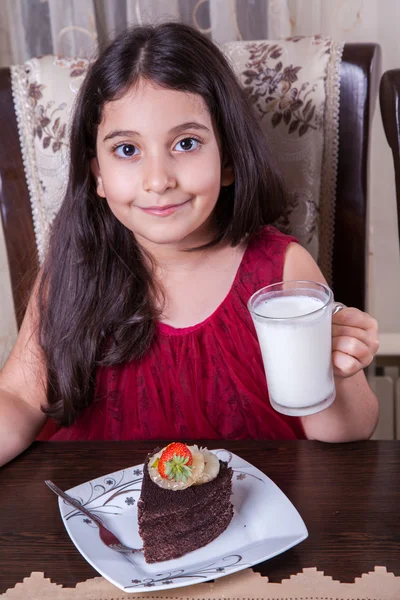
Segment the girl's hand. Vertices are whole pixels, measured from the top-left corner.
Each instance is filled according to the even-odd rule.
[[[371,363],[379,347],[377,321],[368,314],[361,311],[355,308],[344,308],[335,314],[332,318],[332,356],[334,371],[334,375],[345,378],[350,377],[366,367]]]

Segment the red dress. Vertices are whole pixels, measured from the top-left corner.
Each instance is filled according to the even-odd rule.
[[[263,286],[282,280],[285,249],[294,239],[279,232],[269,225],[250,240],[229,293],[213,314],[201,323],[191,327],[177,329],[159,322],[155,337],[149,350],[143,359],[112,367],[98,368],[94,402],[82,412],[71,427],[60,429],[51,440],[126,440],[159,439],[171,441],[178,439],[293,439],[304,438],[304,432],[299,419],[279,414],[270,405],[260,349],[247,304],[251,295]]]

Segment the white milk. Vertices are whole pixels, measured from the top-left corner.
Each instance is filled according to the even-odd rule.
[[[304,415],[316,411],[305,408],[327,401],[327,406],[333,401],[335,393],[331,357],[331,310],[330,305],[321,310],[323,303],[319,298],[298,295],[290,296],[270,297],[257,304],[255,310],[258,315],[276,318],[285,318],[285,320],[263,319],[257,316],[253,317],[262,353],[271,403],[278,409],[288,407],[289,411],[281,410],[290,414],[290,408],[297,409],[304,407]]]

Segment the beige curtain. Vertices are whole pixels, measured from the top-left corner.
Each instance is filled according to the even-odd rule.
[[[33,56],[52,53],[67,56],[81,56],[90,57],[116,33],[129,25],[170,19],[183,21],[210,35],[214,41],[221,42],[236,40],[264,39],[268,37],[268,12],[269,0],[0,0],[0,66],[23,62]]]

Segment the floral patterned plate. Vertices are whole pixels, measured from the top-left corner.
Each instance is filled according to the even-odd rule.
[[[232,500],[234,508],[234,516],[229,526],[217,539],[200,549],[189,553],[178,559],[151,564],[146,563],[142,554],[122,554],[108,548],[100,540],[97,526],[78,511],[59,498],[59,507],[64,523],[70,537],[81,554],[97,571],[112,583],[125,592],[140,592],[181,587],[214,579],[244,569],[282,553],[307,538],[308,534],[305,524],[297,511],[280,489],[265,475],[249,463],[232,453],[222,449],[213,451],[221,459],[227,461],[234,471]],[[87,482],[68,490],[69,494],[80,501],[87,509],[100,516],[107,527],[113,531],[124,544],[136,548],[143,547],[138,531],[137,516],[137,503],[140,495],[143,465],[138,465]]]

